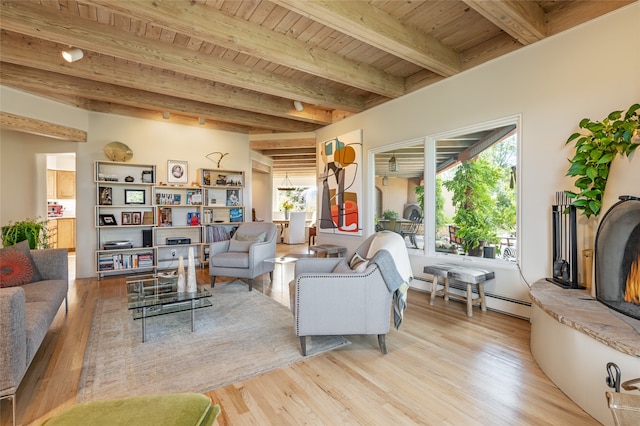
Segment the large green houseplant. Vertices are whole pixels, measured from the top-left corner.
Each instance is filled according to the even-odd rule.
[[[25,240],[29,240],[29,245],[31,249],[41,249],[50,247],[49,242],[48,228],[46,220],[36,219],[27,219],[17,222],[11,222],[7,225],[2,227],[2,243],[4,248],[18,243]]]
[[[459,227],[455,234],[461,239],[464,251],[471,255],[479,256],[485,243],[492,243],[497,241],[497,228],[494,223],[492,210],[495,202],[492,198],[492,195],[501,175],[501,170],[482,157],[477,159],[463,162],[458,168],[453,178],[442,184],[453,193],[452,202],[456,211],[453,221],[455,225]]]
[[[592,121],[586,118],[580,121],[579,128],[587,130],[586,134],[576,132],[569,137],[566,144],[574,142],[576,150],[574,157],[569,160],[571,164],[566,176],[577,177],[575,184],[579,191],[565,191],[569,198],[573,199],[573,205],[587,217],[598,215],[601,209],[605,189],[612,161],[617,155],[628,156],[637,149],[638,143],[632,138],[637,137],[640,104],[634,104],[626,112],[620,111],[611,112],[603,121]]]

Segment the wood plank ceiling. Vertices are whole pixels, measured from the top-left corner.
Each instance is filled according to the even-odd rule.
[[[313,130],[414,91],[622,7],[635,0],[491,1],[478,0],[412,1],[259,0],[241,1],[213,0],[2,0],[0,12],[1,43],[0,52],[2,84],[94,111],[160,120],[164,112],[170,112],[171,121],[251,134],[252,148],[274,159],[274,172],[297,174],[312,170],[315,159]],[[59,53],[70,46],[84,50],[83,59],[67,64]],[[295,110],[294,101],[302,102],[303,110]]]

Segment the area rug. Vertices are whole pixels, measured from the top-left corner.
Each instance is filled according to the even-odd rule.
[[[191,332],[191,312],[184,312],[147,318],[147,342],[142,343],[141,320],[133,320],[131,312],[127,310],[125,297],[97,300],[79,385],[78,402],[83,402],[129,396],[184,392],[205,392],[274,370],[304,359],[300,352],[299,339],[295,336],[292,315],[288,308],[255,290],[249,292],[246,284],[238,281],[222,283],[212,289],[212,306],[195,310],[195,332]],[[350,343],[340,336],[320,336],[307,339],[307,353],[312,356]]]

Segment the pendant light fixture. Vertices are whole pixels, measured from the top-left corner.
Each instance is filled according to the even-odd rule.
[[[398,170],[398,164],[394,153],[390,159],[388,163],[390,172],[397,172]]]
[[[382,179],[382,185],[384,186],[388,186],[389,182],[389,178],[385,175]]]
[[[288,177],[288,173],[286,171],[285,176],[285,177],[282,183],[277,189],[280,191],[287,191],[294,190],[295,188]]]

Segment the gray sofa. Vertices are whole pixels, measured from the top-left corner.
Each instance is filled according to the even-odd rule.
[[[0,288],[0,399],[12,398],[15,417],[15,396],[17,389],[46,334],[64,299],[67,310],[68,308],[67,295],[68,287],[68,249],[46,249],[44,250],[30,250],[33,259],[42,276],[42,281],[31,283],[16,287]]]

